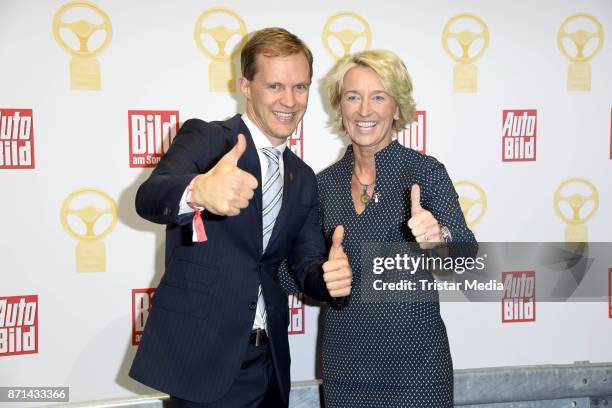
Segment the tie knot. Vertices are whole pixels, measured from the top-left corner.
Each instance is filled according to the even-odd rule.
[[[269,162],[273,163],[278,165],[281,152],[275,148],[273,147],[265,147],[261,149],[263,150],[262,151],[266,157],[267,157]]]

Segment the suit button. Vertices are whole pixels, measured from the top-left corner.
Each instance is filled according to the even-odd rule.
[[[256,310],[257,306],[257,302],[251,302],[249,305],[249,309],[252,310]]]

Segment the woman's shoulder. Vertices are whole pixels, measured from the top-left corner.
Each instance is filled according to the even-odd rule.
[[[422,172],[431,170],[443,164],[437,160],[434,156],[427,155],[419,152],[410,148],[405,147],[400,145],[398,157],[404,166],[412,168],[417,169]]]
[[[334,182],[342,178],[345,169],[347,165],[346,159],[348,158],[344,157],[322,170],[317,174],[317,180],[320,185],[329,184]]]
[[[400,145],[400,157],[405,160],[409,162],[413,162],[422,165],[434,165],[439,162],[435,157],[422,153],[408,147],[403,147],[405,146]]]
[[[337,162],[323,170],[317,174],[317,182],[319,193],[321,197],[326,196],[331,192],[338,189],[341,184],[340,169]]]
[[[317,174],[317,179],[320,181],[325,180],[332,179],[340,175],[341,165],[340,161],[334,163],[322,170]]]

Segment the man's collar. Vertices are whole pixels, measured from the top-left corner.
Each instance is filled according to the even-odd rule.
[[[265,147],[273,147],[280,151],[282,155],[287,145],[287,140],[277,146],[272,146],[272,144],[269,140],[257,126],[251,121],[246,112],[242,116],[243,121],[247,127],[252,137],[255,146],[258,151]]]

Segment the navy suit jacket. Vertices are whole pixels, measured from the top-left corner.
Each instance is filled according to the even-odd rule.
[[[295,274],[300,289],[317,300],[332,301],[322,278],[322,269],[326,248],[319,220],[317,186],[314,172],[287,148],[284,152],[284,184],[282,205],[265,253],[262,249],[262,203],[260,162],[250,134],[241,117],[237,115],[227,121],[209,123],[195,119],[188,120],[181,128],[171,146],[151,175],[139,188],[136,198],[136,209],[139,215],[152,222],[166,224],[166,269],[152,301],[152,306],[137,353],[129,375],[144,384],[180,398],[203,403],[217,400],[227,392],[239,372],[254,320],[260,282],[262,287],[267,311],[267,324],[272,357],[282,395],[287,400],[290,386],[290,359],[287,330],[289,316],[287,296],[279,284],[277,269],[282,260],[287,259]],[[179,203],[185,189],[194,177],[211,169],[221,157],[236,144],[238,133],[244,133],[248,147],[237,165],[258,178],[259,186],[248,206],[238,216],[226,217],[202,212],[208,240],[200,243],[192,242],[192,215],[178,216]]]

